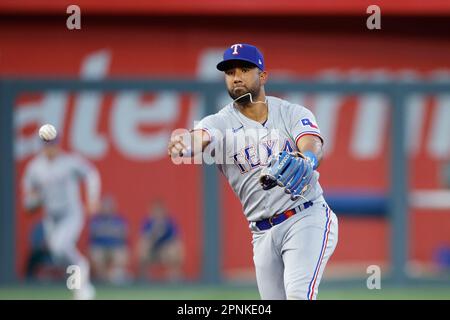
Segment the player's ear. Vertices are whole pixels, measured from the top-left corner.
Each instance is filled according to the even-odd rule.
[[[259,73],[261,83],[264,84],[266,83],[268,78],[268,74],[267,71],[260,71],[260,75]]]

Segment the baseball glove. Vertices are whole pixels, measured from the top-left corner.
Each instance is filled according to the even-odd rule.
[[[267,167],[262,170],[259,181],[264,190],[269,190],[276,186],[284,187],[286,193],[291,194],[291,200],[295,200],[304,196],[311,187],[311,182],[314,172],[313,163],[300,152],[289,153],[284,151],[270,157]]]

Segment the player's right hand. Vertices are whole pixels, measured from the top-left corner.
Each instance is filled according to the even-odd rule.
[[[198,129],[200,130],[194,130],[188,131],[183,129],[181,133],[173,133],[170,139],[167,150],[169,156],[173,159],[179,157],[192,157],[202,152],[211,141],[209,133],[204,130]]]
[[[183,137],[183,135],[173,135],[170,140],[167,148],[168,156],[172,158],[180,157],[187,153],[188,152],[188,148]]]
[[[37,191],[32,191],[25,196],[24,205],[25,209],[27,213],[31,214],[37,211],[42,205],[42,199]]]

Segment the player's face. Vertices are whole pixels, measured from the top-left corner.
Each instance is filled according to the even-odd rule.
[[[243,63],[238,62],[225,71],[225,79],[229,96],[234,100],[243,95],[250,92],[253,98],[258,97],[261,89],[262,83],[261,71],[257,68],[252,65]]]
[[[160,202],[155,202],[150,208],[150,209],[149,213],[155,218],[159,218],[164,216],[165,214],[165,210],[164,205]]]
[[[48,144],[44,146],[44,154],[50,159],[54,158],[59,152],[59,146],[56,144]]]

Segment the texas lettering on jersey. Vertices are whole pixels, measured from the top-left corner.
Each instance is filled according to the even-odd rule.
[[[284,139],[284,143],[280,144],[280,140],[281,139],[271,139],[269,140],[264,140],[259,142],[259,144],[255,144],[247,146],[241,149],[237,153],[233,154],[232,159],[234,163],[239,169],[241,174],[244,174],[248,172],[261,166],[266,166],[271,155],[284,151],[291,152],[294,150],[293,146],[293,142],[289,139]],[[281,144],[282,146],[280,149]]]

